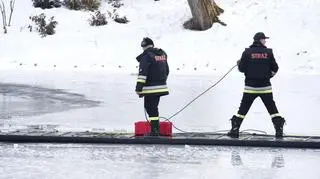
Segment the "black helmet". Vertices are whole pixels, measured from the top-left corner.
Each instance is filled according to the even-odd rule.
[[[153,39],[151,39],[147,37],[143,38],[143,39],[141,43],[141,47],[145,47],[149,45],[153,45],[154,47],[154,44],[152,40]]]

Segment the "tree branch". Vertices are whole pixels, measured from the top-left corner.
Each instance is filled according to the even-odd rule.
[[[13,12],[15,3],[15,0],[11,0],[10,3],[10,11],[11,9],[9,19],[8,26],[10,26]]]
[[[3,11],[2,9],[3,13],[3,17],[4,25],[7,26],[6,15],[5,5],[3,1],[2,2]]]
[[[3,23],[3,27],[5,35],[7,33],[6,22],[6,15],[4,2],[2,0],[2,4],[0,4],[0,9],[2,17]]]

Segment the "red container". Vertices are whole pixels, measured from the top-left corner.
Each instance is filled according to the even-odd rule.
[[[135,122],[135,136],[143,136],[151,132],[151,127],[149,122],[145,121],[137,121],[139,122]]]
[[[163,136],[172,136],[172,122],[160,122],[160,135]]]
[[[139,122],[135,122],[135,136],[143,136],[149,134],[151,131],[151,127],[149,122],[147,121],[137,121]],[[172,123],[170,122],[160,122],[160,135],[163,136],[172,136]]]

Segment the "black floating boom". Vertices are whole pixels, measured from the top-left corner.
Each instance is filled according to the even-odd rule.
[[[320,149],[320,136],[285,136],[281,139],[277,139],[270,135],[247,134],[243,134],[237,139],[230,138],[222,133],[177,133],[170,137],[163,136],[159,137],[155,137],[133,136],[133,134],[125,133],[116,133],[94,132],[71,132],[49,131],[43,131],[39,130],[33,131],[21,131],[18,130],[14,131],[0,131],[0,142],[27,143],[93,143],[116,144],[152,144],[175,145],[205,145],[228,146],[241,146],[264,147],[300,148],[307,148]]]

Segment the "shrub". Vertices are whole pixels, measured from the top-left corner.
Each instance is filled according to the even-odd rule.
[[[46,22],[46,17],[42,12],[40,15],[32,16],[28,17],[36,24],[36,29],[40,34],[43,38],[44,37],[48,35],[52,35],[55,34],[55,28],[58,23],[59,22],[55,21],[53,16],[49,19],[49,23]],[[32,31],[33,29],[33,28],[30,24],[29,26],[29,30]]]
[[[116,22],[119,23],[123,23],[125,24],[129,22],[129,20],[125,17],[127,16],[120,17],[118,13],[117,14],[117,9],[113,9],[113,12],[108,11],[108,17],[112,19]]]
[[[75,10],[80,10],[82,8],[81,3],[81,1],[79,0],[64,0],[64,4],[67,8]]]
[[[64,0],[64,4],[67,8],[75,10],[79,10],[83,9],[91,11],[97,10],[100,6],[101,2],[101,0]]]
[[[96,11],[95,14],[91,15],[91,18],[89,20],[90,25],[93,26],[100,26],[105,25],[109,22],[107,22],[105,14],[103,14],[99,11]]]
[[[129,22],[129,20],[125,17],[127,16],[121,17],[118,16],[120,15],[117,15],[113,18],[115,22],[125,24]]]
[[[52,8],[56,8],[61,7],[62,2],[61,4],[60,0],[32,0],[33,2],[33,6],[37,8],[48,9]]]
[[[112,4],[110,5],[115,8],[119,8],[124,5],[121,1],[122,0],[109,0],[108,3],[108,4]]]

